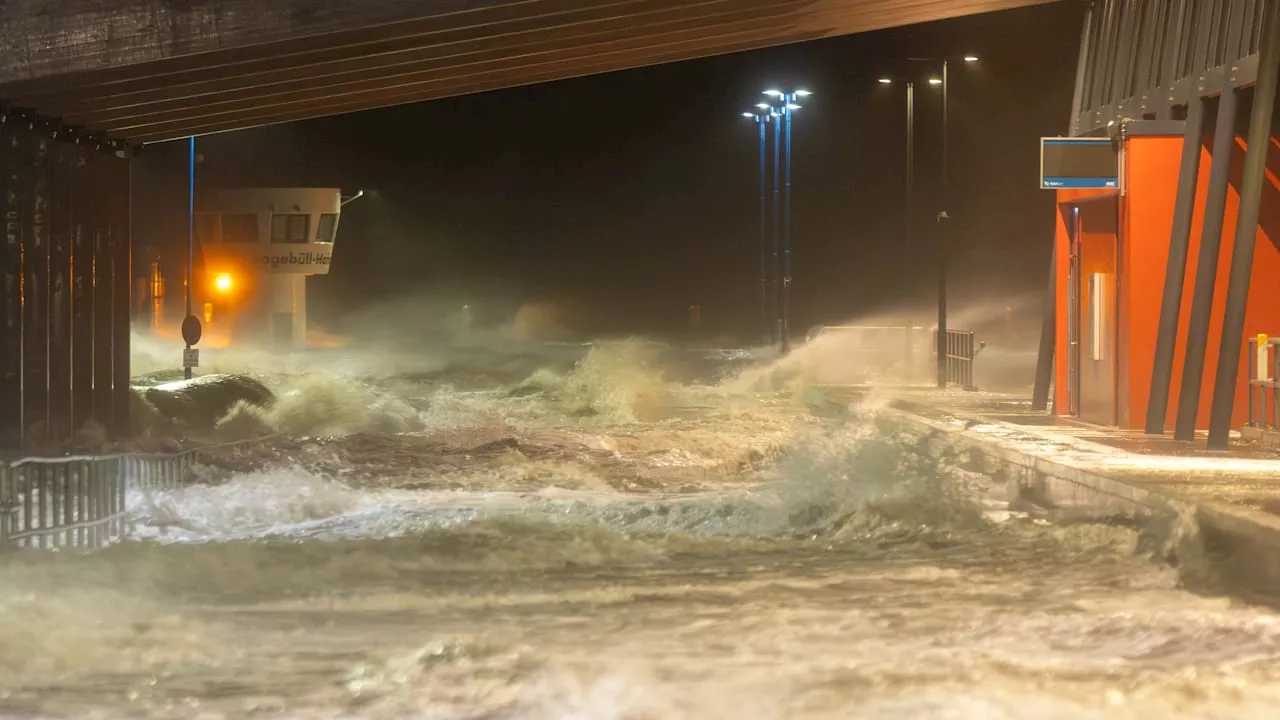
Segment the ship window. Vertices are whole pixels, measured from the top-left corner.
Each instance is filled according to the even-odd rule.
[[[338,219],[338,213],[322,213],[319,217],[316,239],[317,243],[333,243],[335,238]]]
[[[220,241],[218,230],[218,222],[219,216],[215,213],[196,213],[194,220],[195,239],[203,246],[212,243],[216,243]]]
[[[221,215],[222,239],[224,243],[233,244],[250,244],[259,242],[258,215],[249,213],[225,213]]]
[[[309,216],[305,214],[276,214],[272,216],[271,243],[308,243],[308,236]]]

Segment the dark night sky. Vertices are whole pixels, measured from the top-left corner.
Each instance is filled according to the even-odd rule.
[[[314,185],[378,191],[346,207],[331,276],[311,280],[312,319],[341,330],[339,313],[398,295],[419,293],[517,302],[545,298],[586,310],[584,329],[608,332],[656,332],[684,327],[684,306],[700,302],[709,331],[741,331],[757,317],[757,127],[741,116],[768,86],[804,86],[816,92],[796,116],[793,171],[794,325],[799,329],[875,310],[910,296],[932,303],[933,276],[927,232],[936,208],[940,130],[939,93],[922,82],[917,87],[917,169],[921,228],[912,247],[903,247],[903,90],[875,83],[882,74],[924,71],[895,62],[908,56],[976,53],[981,63],[954,67],[951,78],[952,212],[955,296],[1039,291],[1046,276],[1052,228],[1052,199],[1037,187],[1038,138],[1066,130],[1083,4],[1065,3],[281,126],[200,138],[199,185]],[[149,149],[137,187],[141,215],[135,225],[158,236],[185,237],[185,221],[159,208],[185,208],[184,142]]]

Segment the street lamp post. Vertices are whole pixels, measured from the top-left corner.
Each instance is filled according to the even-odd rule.
[[[765,90],[764,94],[777,100],[776,111],[781,121],[775,125],[775,170],[774,174],[775,214],[775,248],[781,244],[781,263],[778,267],[780,286],[778,302],[779,316],[777,323],[777,338],[782,354],[790,351],[789,319],[790,309],[791,275],[790,267],[791,253],[791,159],[792,117],[795,111],[802,107],[797,101],[812,94],[809,90],[800,89],[793,91]],[[785,201],[782,226],[783,232],[779,243],[777,212],[779,163],[779,148],[785,130],[785,176]]]
[[[764,102],[757,106],[756,112],[744,112],[742,116],[754,119],[758,127],[759,145],[759,275],[760,327],[763,337],[768,342],[773,326],[769,316],[768,259],[768,214],[766,201],[767,193],[767,127],[774,117],[772,109]]]
[[[947,388],[947,291],[950,218],[948,210],[950,201],[949,192],[949,69],[951,58],[909,58],[912,62],[940,63],[942,77],[929,79],[930,85],[941,85],[942,99],[942,155],[941,159],[942,179],[942,195],[941,206],[937,215],[938,231],[937,250],[938,274],[937,278],[938,308],[936,347],[937,375],[937,387]],[[976,56],[968,55],[962,58],[965,63],[972,63],[978,60]]]
[[[905,81],[905,157],[904,178],[903,251],[910,257],[913,216],[915,154],[914,123],[915,87],[914,81]],[[911,378],[914,374],[913,321],[909,313],[904,326],[904,360],[906,377]],[[893,84],[894,80],[884,76],[877,81],[885,85]]]

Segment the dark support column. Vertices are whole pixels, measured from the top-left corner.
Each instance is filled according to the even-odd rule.
[[[89,168],[92,185],[94,214],[92,239],[94,256],[92,301],[93,305],[93,418],[105,429],[109,428],[113,417],[112,372],[113,359],[112,342],[113,289],[112,276],[112,239],[110,235],[111,197],[109,158],[105,158],[100,152],[92,151],[89,157]]]
[[[48,390],[49,286],[48,160],[50,141],[44,133],[29,127],[19,137],[24,148],[19,161],[24,163],[21,193],[20,221],[23,234],[23,371],[22,378],[24,447],[37,447],[50,441],[48,422],[49,396]]]
[[[1178,184],[1160,315],[1150,387],[1145,432],[1154,435],[1162,434],[1170,395],[1173,365],[1186,270],[1186,265],[1198,177],[1203,135],[1204,99],[1194,97],[1189,104],[1185,124]]]
[[[90,150],[79,145],[73,152],[72,195],[72,279],[71,291],[72,319],[72,412],[73,430],[78,432],[93,415],[93,306],[92,299],[94,262],[92,241],[93,201],[93,187],[90,181],[88,163]]]
[[[1033,410],[1044,411],[1048,408],[1049,394],[1053,371],[1056,335],[1056,301],[1057,297],[1056,276],[1056,258],[1057,252],[1055,246],[1051,254],[1047,289],[1044,300],[1042,324],[1033,394]]]
[[[110,164],[112,195],[113,285],[113,358],[112,371],[113,401],[112,434],[116,437],[126,437],[131,434],[130,419],[131,395],[130,381],[131,299],[132,284],[131,253],[130,160],[111,157],[104,160]]]
[[[1226,87],[1219,100],[1213,139],[1211,171],[1206,199],[1187,338],[1184,350],[1184,359],[1175,430],[1175,439],[1188,442],[1194,439],[1216,279],[1233,152],[1238,99],[1235,90]]]
[[[50,186],[49,191],[50,262],[49,408],[49,425],[51,439],[63,439],[72,436],[71,353],[71,201],[71,172],[75,157],[75,148],[64,141],[51,144]]]
[[[1263,30],[1243,174],[1240,189],[1240,202],[1217,369],[1215,377],[1208,443],[1210,448],[1225,448],[1228,442],[1243,340],[1245,317],[1266,165],[1280,70],[1280,7],[1275,3],[1267,3],[1263,20]]]
[[[18,224],[16,161],[14,122],[0,123],[0,210],[4,215],[4,236],[0,251],[0,450],[15,450],[20,447],[22,438],[20,277],[21,271],[21,236]]]

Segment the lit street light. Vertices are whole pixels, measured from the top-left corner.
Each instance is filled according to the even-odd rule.
[[[760,246],[759,281],[760,303],[760,321],[764,337],[769,339],[773,326],[769,318],[769,278],[767,257],[768,235],[768,216],[766,204],[767,188],[767,158],[766,147],[767,127],[776,115],[767,103],[758,103],[756,112],[743,112],[743,116],[754,120],[759,130],[759,200]]]
[[[938,315],[936,344],[937,386],[944,389],[947,385],[947,281],[949,241],[948,235],[950,218],[948,208],[950,202],[949,191],[949,143],[948,90],[949,68],[952,58],[907,58],[913,62],[921,62],[941,65],[941,78],[930,77],[928,83],[942,88],[942,203],[937,215],[938,231]],[[960,59],[966,63],[978,62],[978,56],[966,55]]]
[[[903,244],[904,251],[909,252],[911,247],[912,225],[914,217],[914,191],[915,149],[914,118],[915,98],[915,83],[909,80],[904,82],[905,90],[905,129],[906,157],[904,177],[904,211]],[[914,323],[909,317],[904,326],[905,364],[908,377],[913,373],[914,350],[912,338]],[[883,77],[878,79],[879,84],[890,85],[894,83],[893,78]]]
[[[219,292],[224,294],[230,291],[233,285],[233,283],[231,275],[227,273],[221,273],[216,276],[214,281],[215,289]]]
[[[778,243],[778,218],[775,214],[775,246],[782,244],[781,264],[778,270],[781,285],[779,295],[778,339],[781,352],[785,354],[790,351],[789,324],[791,281],[790,266],[791,244],[791,159],[792,117],[795,110],[802,109],[797,99],[813,95],[810,91],[801,89],[788,92],[773,89],[764,91],[765,95],[774,98],[776,102],[771,110],[781,117],[775,128],[775,189],[775,213],[777,212],[778,176],[778,157],[780,134],[785,132],[785,190],[784,213],[782,221],[783,233]]]

